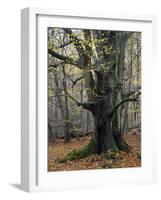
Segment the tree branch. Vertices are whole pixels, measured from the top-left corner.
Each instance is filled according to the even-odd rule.
[[[141,95],[140,87],[138,90],[130,91],[126,96],[127,98],[135,94],[135,96],[137,96]]]
[[[84,53],[84,49],[82,44],[82,40],[77,37],[73,32],[72,30],[68,28],[64,28],[64,32],[66,32],[69,36],[70,40],[71,39],[75,46],[79,54],[80,54]]]
[[[63,64],[63,77],[64,75],[63,80],[63,88],[65,93],[78,105],[82,104],[76,100],[67,90],[65,86],[65,83],[66,79],[65,81],[66,75],[65,69]]]
[[[86,102],[82,103],[78,101],[65,89],[64,84],[65,79],[66,75],[65,69],[63,65],[63,75],[64,73],[63,82],[63,87],[64,91],[69,97],[71,99],[78,105],[76,106],[81,106],[85,109],[91,111],[93,110],[93,106],[97,103],[95,102]],[[79,80],[83,78],[83,76],[78,78],[80,79]]]
[[[84,78],[84,76],[80,76],[82,77],[78,77],[78,78],[74,80],[70,79],[72,82],[73,83],[72,88],[76,85],[76,83]]]
[[[64,28],[64,32],[69,35],[70,40],[72,40],[74,45],[79,57],[79,63],[83,66],[85,62],[85,59],[86,55],[85,50],[83,44],[84,41],[80,39],[73,33],[72,29],[66,28]]]
[[[78,102],[68,91],[64,89],[65,93],[75,102],[78,106],[81,106],[82,103]]]
[[[75,61],[72,59],[66,56],[62,55],[61,55],[53,50],[52,49],[48,49],[48,53],[60,60],[65,61],[65,63],[73,65],[75,65]]]
[[[76,100],[68,91],[64,89],[64,91],[69,97],[71,99],[78,105],[76,106],[81,106],[85,109],[91,111],[93,110],[93,106],[97,103],[95,102],[91,103],[93,102],[86,102],[82,103]]]
[[[57,64],[53,63],[49,63],[48,66],[48,68],[57,68],[59,66]]]
[[[67,56],[62,55],[58,53],[51,49],[48,49],[48,53],[54,57],[62,61],[64,61],[65,64],[68,64],[73,65],[81,69],[83,68],[83,64],[81,60],[82,59],[75,60]]]
[[[63,48],[69,45],[74,41],[72,40],[71,40],[66,43],[62,44],[56,48]]]
[[[110,115],[110,117],[112,117],[116,111],[120,106],[126,102],[137,102],[138,100],[138,98],[136,97],[134,98],[127,98],[118,103],[113,109]]]

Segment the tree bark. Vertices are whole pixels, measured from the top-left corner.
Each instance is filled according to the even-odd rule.
[[[94,137],[95,147],[96,153],[101,154],[101,153],[105,153],[109,150],[112,149],[115,144],[114,143],[113,132],[112,134],[111,120],[110,115],[109,117],[105,111],[105,109],[109,107],[109,102],[103,101],[99,103],[101,104],[96,106],[98,107],[96,108],[94,114],[93,112],[94,122],[95,129],[94,132]]]

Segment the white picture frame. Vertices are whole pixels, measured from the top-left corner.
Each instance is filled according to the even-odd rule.
[[[22,49],[21,60],[21,142],[21,187],[23,190],[31,192],[36,191],[50,191],[68,189],[91,188],[112,186],[126,184],[130,185],[143,184],[151,184],[156,182],[156,168],[155,133],[151,135],[149,134],[152,129],[154,119],[151,115],[151,107],[147,112],[147,108],[152,106],[149,90],[151,77],[150,66],[153,66],[155,71],[156,41],[156,16],[148,15],[117,14],[98,12],[94,13],[82,11],[67,11],[39,8],[26,8],[22,10],[21,21],[21,45]],[[45,84],[47,78],[46,74],[47,68],[43,67],[45,62],[47,67],[46,59],[47,55],[47,45],[45,51],[45,42],[39,45],[41,37],[44,37],[43,31],[49,26],[54,26],[59,27],[92,28],[103,29],[108,22],[110,29],[125,30],[143,31],[143,41],[145,46],[143,50],[143,68],[142,73],[144,90],[142,107],[143,117],[143,129],[146,134],[143,134],[142,138],[143,144],[143,167],[136,169],[118,169],[102,170],[98,172],[98,170],[94,170],[63,172],[46,172],[47,160],[47,144],[46,140],[47,134],[43,137],[39,130],[45,130],[46,126],[45,118],[40,118],[42,115],[46,118],[47,105],[45,107],[47,96],[45,96],[47,88]],[[46,56],[42,56],[43,52],[46,52]],[[40,86],[43,93],[38,90]],[[39,104],[43,105],[41,110]],[[40,56],[42,60],[38,60]],[[146,64],[146,70],[144,67]]]

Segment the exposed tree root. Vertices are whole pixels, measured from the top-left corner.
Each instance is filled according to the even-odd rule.
[[[119,149],[119,150],[124,151],[128,153],[132,152],[132,148],[122,139],[122,140],[116,142]]]
[[[93,140],[91,140],[90,143],[81,149],[75,149],[73,150],[69,153],[63,158],[57,161],[60,163],[66,163],[64,162],[75,160],[84,158],[92,154],[96,154],[96,150],[95,145]],[[122,140],[118,142],[117,141],[117,145],[113,145],[112,148],[111,148],[104,154],[107,159],[114,159],[119,157],[119,150],[127,152],[127,153],[132,152],[132,148],[124,141]]]
[[[132,151],[132,147],[130,147],[128,143],[124,141],[124,140],[121,133],[116,129],[114,131],[113,129],[113,134],[116,145],[117,146],[119,150],[124,151],[128,153]]]
[[[86,145],[86,146],[81,149],[75,149],[73,150],[69,153],[63,158],[57,161],[60,163],[66,163],[64,162],[75,160],[84,158],[92,154],[97,154],[96,150],[96,146],[93,139],[91,139],[90,143]],[[114,139],[113,141],[110,149],[105,153],[104,154],[107,159],[115,159],[117,156],[119,159],[119,150],[124,151],[128,153],[133,153],[132,147],[129,146],[123,139],[121,135],[116,134],[114,135]]]

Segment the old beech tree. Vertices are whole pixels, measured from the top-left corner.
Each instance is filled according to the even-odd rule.
[[[75,30],[69,29],[62,29],[64,33],[63,32],[64,41],[59,48],[64,48],[71,45],[75,50],[76,55],[75,57],[68,55],[64,53],[66,51],[58,51],[56,47],[50,46],[48,48],[48,52],[49,56],[53,57],[57,62],[50,63],[50,67],[56,68],[61,67],[65,69],[67,66],[72,65],[78,68],[82,71],[83,76],[79,77],[84,79],[85,87],[88,98],[87,102],[82,102],[75,98],[66,90],[65,91],[69,98],[73,100],[77,105],[87,110],[92,113],[93,118],[94,122],[94,135],[91,141],[93,148],[93,153],[101,154],[115,149],[119,149],[128,152],[130,151],[130,147],[123,139],[122,134],[118,127],[117,110],[124,104],[128,102],[137,102],[139,98],[140,92],[140,88],[134,91],[130,91],[126,94],[123,95],[119,102],[115,100],[120,96],[120,89],[122,86],[124,68],[124,64],[125,50],[126,44],[129,39],[133,34],[132,32],[109,31],[89,30],[81,30],[81,36],[78,36],[75,32]],[[64,69],[64,76],[66,75]]]

